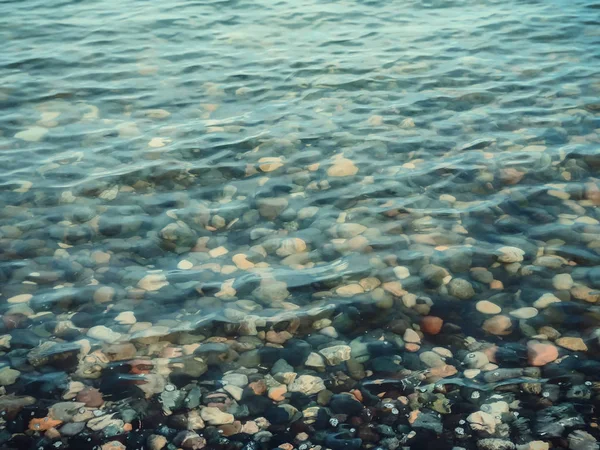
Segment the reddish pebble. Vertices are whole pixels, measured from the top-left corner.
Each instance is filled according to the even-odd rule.
[[[257,395],[263,395],[267,390],[266,382],[263,380],[259,380],[254,382],[253,382],[248,385],[251,390]]]
[[[436,335],[440,333],[443,325],[443,321],[441,318],[434,316],[427,316],[422,319],[421,326],[421,330],[425,333],[432,335]]]
[[[85,403],[85,406],[90,407],[100,407],[104,402],[101,392],[97,389],[89,387],[84,388],[84,389],[77,393],[76,400],[79,402]]]
[[[416,352],[420,349],[420,345],[413,343],[408,343],[405,345],[405,349],[410,352]]]
[[[543,366],[551,362],[556,360],[559,356],[557,347],[552,344],[538,341],[530,341],[528,344],[528,355],[529,363],[533,366]]]

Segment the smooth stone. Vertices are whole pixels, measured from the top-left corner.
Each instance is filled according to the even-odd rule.
[[[520,319],[529,319],[534,317],[538,315],[538,311],[536,308],[532,307],[524,307],[517,309],[510,312],[509,314],[514,317]]]
[[[533,303],[533,306],[539,310],[539,309],[543,309],[548,307],[549,306],[554,303],[559,303],[562,301],[552,293],[545,293]]]
[[[432,351],[426,351],[419,354],[419,358],[426,366],[430,368],[437,367],[441,367],[446,364],[440,355]]]
[[[95,302],[100,304],[104,303],[108,303],[112,301],[115,295],[115,289],[109,286],[100,286],[94,293],[93,298]]]
[[[9,367],[3,367],[0,371],[0,386],[8,386],[14,384],[20,376],[20,371],[13,369]]]
[[[403,266],[398,266],[393,268],[393,271],[397,278],[401,279],[405,279],[409,277],[410,277],[410,272],[408,268]]]
[[[276,197],[274,198],[261,198],[256,200],[256,203],[259,214],[263,217],[267,219],[272,220],[276,219],[285,209],[288,205],[288,199],[281,197]]]
[[[467,367],[471,369],[479,369],[483,367],[490,362],[489,361],[488,357],[485,353],[481,352],[471,352],[466,355],[462,363]]]
[[[570,274],[565,273],[563,274],[558,274],[553,277],[552,281],[554,289],[561,290],[569,290],[573,286],[574,282]]]
[[[512,325],[512,322],[510,318],[504,315],[497,315],[485,321],[482,326],[483,330],[491,334],[500,336],[507,335],[511,333],[510,329]]]
[[[567,349],[573,351],[586,351],[589,349],[585,343],[582,338],[576,337],[568,337],[566,336],[556,339],[555,343],[559,346]]]
[[[450,282],[448,286],[448,290],[449,294],[453,296],[462,300],[467,300],[471,298],[476,294],[470,282],[466,280],[458,278],[453,278]]]
[[[149,274],[142,278],[138,283],[138,287],[146,291],[156,291],[169,284],[166,279],[165,275],[156,273],[157,274]]]
[[[48,129],[43,127],[38,126],[34,126],[19,132],[14,135],[15,138],[30,142],[36,142],[40,140],[48,133]]]
[[[7,299],[7,302],[12,304],[21,303],[25,303],[29,301],[33,296],[34,295],[28,294],[20,294],[15,296],[14,296]]]
[[[569,450],[598,450],[600,447],[594,436],[587,432],[582,430],[575,430],[568,435],[567,438]]]
[[[537,341],[530,341],[527,346],[528,348],[528,357],[529,363],[533,366],[543,366],[547,364],[556,360],[559,355],[558,350],[555,346],[550,343],[543,342]]]
[[[118,323],[122,325],[132,325],[136,323],[136,318],[133,312],[131,311],[125,311],[120,313],[116,316],[114,320]]]
[[[192,268],[193,267],[193,263],[187,260],[182,260],[177,264],[177,268],[181,270],[188,270]]]
[[[339,158],[334,160],[334,164],[327,169],[327,174],[331,177],[343,177],[352,176],[358,173],[358,167],[350,160],[346,158]]]
[[[522,249],[515,247],[506,246],[498,249],[499,254],[497,257],[497,261],[504,263],[513,263],[523,261],[525,253]]]
[[[415,330],[408,328],[405,332],[403,336],[403,340],[408,343],[420,344],[421,343],[421,339],[417,332]]]
[[[476,310],[482,314],[493,315],[499,314],[501,311],[501,307],[487,300],[482,300],[476,303]]]
[[[121,334],[116,332],[105,326],[99,325],[101,326],[96,326],[89,329],[86,336],[111,344],[117,342],[121,338]]]

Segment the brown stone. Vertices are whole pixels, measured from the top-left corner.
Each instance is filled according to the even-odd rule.
[[[273,387],[269,389],[268,393],[268,397],[272,400],[277,402],[282,401],[285,399],[285,394],[287,393],[287,389],[286,385],[281,385],[279,386]]]
[[[434,316],[427,316],[422,319],[421,324],[421,330],[425,333],[432,335],[436,335],[440,333],[443,325],[443,321],[441,318]]]
[[[511,333],[510,329],[512,325],[512,321],[509,317],[502,315],[497,315],[485,321],[482,326],[482,329],[487,332],[494,335],[507,335]]]
[[[528,344],[528,357],[529,363],[533,366],[543,366],[551,362],[555,361],[558,357],[558,349],[553,344],[544,342],[536,341],[530,341]]]
[[[556,339],[555,343],[561,347],[565,348],[572,351],[585,351],[589,350],[582,338],[574,337],[560,337],[562,338]]]
[[[78,393],[76,397],[76,401],[84,403],[88,407],[100,407],[104,402],[101,392],[97,389],[90,387],[86,387]]]

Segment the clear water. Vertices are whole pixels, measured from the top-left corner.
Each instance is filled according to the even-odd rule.
[[[470,335],[485,342],[526,344],[547,323],[566,335],[584,336],[590,349],[579,356],[593,360],[600,278],[593,268],[600,265],[599,185],[600,153],[600,4],[593,1],[294,1],[44,2],[32,1],[0,3],[0,280],[0,299],[5,335],[22,328],[41,338],[65,342],[81,340],[91,325],[104,325],[119,335],[117,342],[134,342],[139,356],[157,357],[136,339],[147,329],[178,346],[180,333],[235,337],[235,326],[252,314],[260,332],[283,319],[334,318],[351,305],[363,314],[349,329],[337,328],[338,340],[347,341],[366,332],[377,332],[402,317],[417,325],[422,315],[433,314],[456,326],[443,332],[449,349]],[[514,318],[508,335],[494,336],[481,329],[486,317],[475,306],[479,300],[492,300],[506,313],[531,305],[545,293],[563,300],[528,319]],[[524,250],[524,261],[510,266],[497,261],[498,248],[509,245]],[[475,292],[468,300],[459,300],[449,287],[450,277],[468,280]],[[429,262],[448,270],[442,286],[429,285],[422,268]],[[29,346],[21,337],[18,346],[5,349],[4,366],[19,366],[10,353]],[[569,274],[576,286],[559,289],[553,279],[560,274]],[[477,279],[472,268],[488,269],[494,281]],[[21,395],[31,389],[20,381],[6,389]],[[132,325],[118,314],[132,311],[138,324]],[[558,266],[537,257],[560,255]],[[436,343],[425,336],[423,349]],[[418,296],[416,306],[406,293]]]

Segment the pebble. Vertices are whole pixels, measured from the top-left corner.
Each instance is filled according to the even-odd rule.
[[[471,298],[476,294],[470,282],[466,280],[458,278],[453,278],[450,282],[448,286],[448,292],[453,296],[459,299],[463,300],[467,300]]]
[[[417,332],[415,330],[408,328],[405,332],[403,336],[404,341],[408,343],[419,344],[421,343],[421,339]]]
[[[43,127],[38,126],[34,126],[25,130],[18,132],[14,135],[15,138],[30,142],[38,142],[48,133],[48,129]]]
[[[442,329],[443,325],[443,319],[435,316],[425,316],[421,321],[421,330],[425,333],[432,335],[436,335],[440,333]]]
[[[481,352],[471,352],[466,355],[462,363],[467,367],[471,369],[478,369],[482,368],[489,363],[488,357],[485,353]]]
[[[181,270],[189,270],[193,267],[193,263],[190,261],[186,260],[182,260],[177,264],[177,268]]]
[[[138,287],[146,291],[156,291],[169,284],[166,279],[166,277],[162,274],[149,274],[144,277],[138,282]]]
[[[482,326],[483,330],[491,334],[500,336],[507,335],[511,333],[510,329],[512,325],[511,319],[504,315],[497,315],[485,321]]]
[[[533,304],[533,306],[539,310],[540,309],[544,309],[554,303],[559,303],[562,301],[552,293],[546,293],[539,297]]]
[[[398,267],[394,267],[393,271],[397,278],[401,279],[405,279],[409,277],[410,277],[410,272],[408,268],[403,266],[396,266]]]
[[[8,386],[14,384],[20,376],[20,371],[13,369],[9,367],[3,367],[0,371],[0,386]]]
[[[21,294],[14,296],[7,299],[7,302],[11,304],[24,303],[29,302],[33,296],[34,295],[28,294]]]
[[[209,407],[207,406],[200,410],[200,415],[203,420],[210,425],[221,425],[233,423],[235,419],[232,414],[223,412],[219,408],[215,407]]]
[[[520,319],[529,319],[534,317],[538,315],[538,311],[536,308],[532,307],[524,307],[517,309],[510,312],[509,314],[514,317]]]
[[[487,300],[482,300],[476,303],[476,310],[481,313],[483,314],[490,315],[495,315],[500,313],[501,311],[501,307]]]
[[[351,160],[344,158],[339,158],[335,160],[333,165],[328,168],[327,173],[331,177],[343,177],[352,176],[357,174],[359,170],[356,166]]]
[[[323,356],[329,365],[337,365],[344,361],[350,360],[351,351],[351,347],[347,345],[335,345],[337,346],[328,347],[320,350],[321,355]]]
[[[557,348],[553,344],[537,341],[530,341],[527,346],[528,350],[528,359],[529,363],[533,366],[543,366],[547,364],[556,360],[559,356]]]
[[[120,313],[115,317],[115,321],[120,324],[123,325],[132,325],[136,323],[136,318],[133,312],[131,311],[125,311]]]
[[[524,260],[525,251],[516,247],[505,246],[498,249],[498,253],[497,260],[503,263],[511,263],[520,262]]]
[[[496,427],[496,420],[492,415],[482,411],[478,411],[468,415],[467,419],[472,429],[476,431],[483,431],[491,435],[495,433]]]
[[[558,290],[569,290],[573,286],[574,282],[570,274],[564,273],[566,274],[558,274],[553,277],[552,282],[554,288]]]
[[[561,337],[555,340],[555,343],[559,346],[567,349],[573,351],[585,351],[589,350],[582,338],[576,337],[568,337],[564,336],[566,337]]]
[[[325,389],[324,381],[319,377],[314,376],[310,375],[300,375],[290,384],[289,389],[290,392],[300,392],[306,395],[313,395]]]
[[[108,343],[114,343],[121,339],[121,334],[116,332],[105,326],[99,325],[101,326],[95,326],[89,329],[86,336]]]
[[[306,367],[321,368],[325,368],[326,365],[323,356],[320,355],[316,353],[312,352],[313,353],[310,353],[305,363]]]

